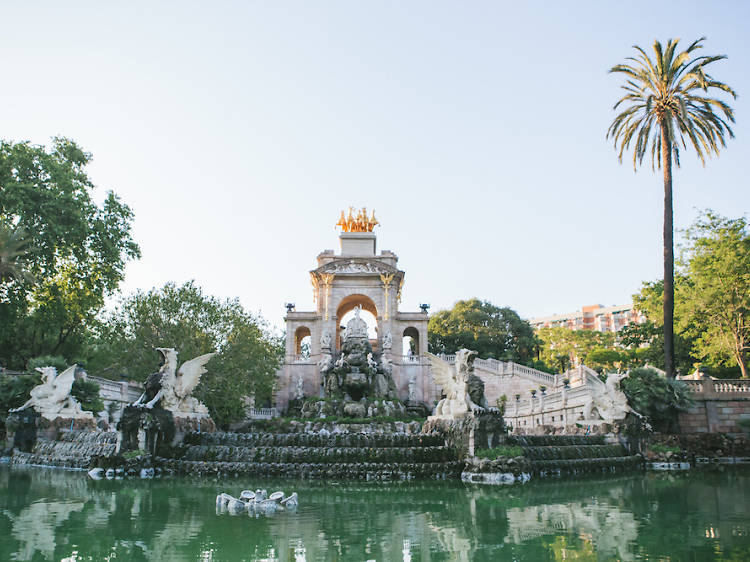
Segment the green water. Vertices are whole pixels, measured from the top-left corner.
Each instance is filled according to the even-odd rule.
[[[591,480],[538,481],[510,487],[467,486],[457,482],[425,482],[394,484],[251,480],[247,479],[201,480],[178,479],[90,481],[84,473],[48,469],[4,467],[0,469],[0,560],[308,560],[377,561],[506,560],[750,560],[750,471],[670,475],[652,474]],[[258,487],[299,492],[300,506],[296,513],[283,512],[267,517],[216,515],[215,495],[223,490],[238,496],[241,489]]]

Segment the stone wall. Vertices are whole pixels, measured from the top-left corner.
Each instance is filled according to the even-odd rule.
[[[720,380],[704,379],[699,381],[684,381],[692,390],[692,397],[695,403],[693,407],[679,415],[679,428],[684,433],[739,433],[744,430],[737,422],[742,419],[750,419],[750,380]]]

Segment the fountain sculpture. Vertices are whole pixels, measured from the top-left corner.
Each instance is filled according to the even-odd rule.
[[[186,431],[194,430],[203,431],[215,431],[215,425],[211,419],[206,406],[193,397],[192,393],[199,383],[201,375],[206,372],[205,365],[216,353],[205,354],[185,362],[177,370],[177,351],[172,348],[156,348],[163,358],[159,371],[150,375],[146,380],[144,393],[136,402],[125,408],[119,427],[122,437],[120,451],[141,450],[154,454],[159,446],[173,444],[181,440]]]

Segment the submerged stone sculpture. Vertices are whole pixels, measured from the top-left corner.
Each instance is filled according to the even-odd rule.
[[[608,373],[606,383],[595,386],[591,389],[591,395],[584,405],[583,410],[583,420],[589,423],[599,421],[609,423],[623,420],[629,412],[640,418],[644,417],[628,405],[626,394],[619,388],[620,381],[625,378],[628,374]],[[591,419],[595,409],[598,413],[600,420]]]
[[[249,490],[243,490],[238,499],[226,493],[222,493],[216,496],[216,513],[221,514],[226,512],[232,515],[236,515],[247,513],[252,516],[273,514],[277,511],[295,511],[298,505],[298,496],[296,492],[286,497],[282,491],[273,492],[269,497],[266,490],[259,489],[255,491]]]
[[[35,369],[42,374],[43,383],[36,386],[29,392],[31,396],[25,404],[18,408],[9,410],[10,413],[20,412],[31,407],[43,417],[49,420],[54,420],[61,417],[72,419],[82,418],[93,419],[93,414],[87,411],[83,411],[80,405],[71,394],[72,386],[75,380],[75,372],[78,365],[73,365],[58,375],[56,368],[50,366]]]
[[[430,353],[427,354],[431,363],[431,371],[437,385],[441,387],[445,396],[436,406],[433,417],[448,419],[459,419],[464,417],[471,411],[480,413],[487,409],[487,404],[484,394],[484,386],[481,380],[473,373],[473,363],[478,353],[467,349],[461,349],[456,354],[455,366]]]

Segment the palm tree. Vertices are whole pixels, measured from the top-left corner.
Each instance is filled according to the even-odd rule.
[[[678,39],[668,41],[665,49],[659,41],[653,43],[654,59],[638,46],[634,46],[638,56],[626,58],[626,63],[613,66],[609,72],[625,74],[625,84],[621,86],[627,93],[614,106],[615,111],[621,104],[625,109],[615,117],[607,132],[607,138],[612,138],[619,153],[620,162],[633,141],[633,166],[637,170],[647,152],[651,153],[652,169],[660,168],[663,172],[664,194],[664,222],[663,226],[664,258],[664,336],[665,370],[668,377],[674,377],[674,342],[673,327],[674,293],[673,209],[672,198],[672,158],[679,168],[679,149],[692,146],[705,166],[705,158],[725,147],[725,136],[735,137],[728,123],[734,121],[733,109],[723,101],[709,97],[709,90],[717,89],[736,97],[736,93],[727,85],[715,80],[706,73],[706,66],[727,56],[696,56],[694,52],[702,47],[703,37],[693,42],[685,51],[677,53]]]
[[[19,227],[12,229],[8,226],[0,223],[0,283],[12,279],[23,280],[21,279],[31,280],[32,276],[23,269],[22,261],[28,251],[28,241],[25,231]]]

